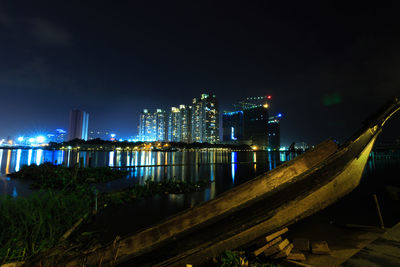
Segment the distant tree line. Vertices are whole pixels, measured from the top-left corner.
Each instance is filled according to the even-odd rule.
[[[49,142],[49,148],[54,149],[59,149],[63,147],[70,147],[74,148],[79,147],[83,149],[86,148],[92,148],[115,149],[116,147],[125,148],[131,148],[135,147],[142,148],[149,146],[156,150],[163,150],[186,149],[193,149],[216,148],[224,148],[234,150],[251,150],[251,147],[248,145],[220,144],[200,143],[196,142],[192,143],[176,142],[139,142],[117,141],[104,140],[98,138],[90,140],[75,139],[61,143]]]

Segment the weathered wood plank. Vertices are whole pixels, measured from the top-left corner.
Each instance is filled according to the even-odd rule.
[[[288,256],[293,248],[294,247],[293,244],[290,244],[283,249],[283,250],[276,254],[272,256],[272,259],[278,259],[283,258]]]
[[[284,239],[284,240],[273,246],[264,251],[264,255],[268,257],[283,250],[285,247],[289,245],[289,243],[288,239]]]
[[[256,257],[261,254],[266,250],[272,246],[276,244],[282,240],[282,236],[281,238],[280,236],[275,239],[271,241],[263,246],[255,250],[250,254],[255,257]]]
[[[312,241],[311,244],[311,250],[313,254],[322,255],[329,255],[331,252],[329,248],[328,243],[325,241]]]
[[[305,253],[302,253],[295,249],[295,244],[293,249],[288,256],[287,259],[291,260],[300,261],[305,261],[306,259],[305,255],[303,254]]]
[[[286,227],[276,232],[272,233],[257,240],[257,244],[265,244],[265,242],[269,242],[276,238],[277,237],[282,235],[287,232],[288,232],[288,228]]]

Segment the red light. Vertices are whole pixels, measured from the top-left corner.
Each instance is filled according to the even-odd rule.
[[[273,96],[269,95],[268,94],[267,99],[271,99],[272,97]]]

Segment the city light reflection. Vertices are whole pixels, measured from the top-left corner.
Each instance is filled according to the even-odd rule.
[[[7,174],[11,173],[9,171],[11,156],[11,150],[8,150],[7,154],[6,167],[5,173]]]
[[[237,152],[231,152],[231,167],[232,179],[233,183],[234,183],[236,171],[237,169]]]
[[[36,152],[36,165],[40,165],[42,160],[43,151],[42,149],[38,149]]]
[[[20,169],[21,155],[22,150],[20,149],[18,149],[17,152],[17,156],[15,170],[17,173]]]
[[[253,159],[254,171],[256,174],[257,168],[257,163],[256,165],[257,161],[257,156],[256,152],[253,152]]]
[[[29,149],[28,154],[28,159],[27,164],[28,166],[31,165],[32,160],[32,156],[33,150],[31,149]]]
[[[16,187],[14,187],[13,190],[12,195],[14,198],[18,197],[18,195]]]
[[[286,161],[286,157],[285,152],[280,152],[280,160],[281,162],[285,162]]]
[[[114,151],[110,151],[109,154],[109,164],[107,164],[111,167],[115,166],[114,165]]]
[[[0,149],[0,174],[1,172],[2,163],[3,153],[3,149]]]

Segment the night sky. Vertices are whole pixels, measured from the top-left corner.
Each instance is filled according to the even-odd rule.
[[[353,133],[367,116],[394,95],[400,95],[400,22],[398,8],[385,4],[340,5],[336,2],[321,1],[324,5],[314,3],[307,5],[302,1],[287,2],[283,1],[181,1],[10,1],[0,1],[0,137],[15,136],[50,130],[61,127],[67,128],[69,112],[74,107],[90,112],[89,130],[113,130],[122,138],[137,134],[138,115],[143,108],[167,108],[181,104],[191,104],[191,99],[205,92],[215,93],[220,103],[220,111],[229,110],[233,103],[246,97],[272,95],[271,114],[282,113],[281,132],[283,144],[288,145],[291,141],[317,143],[329,137],[343,141]],[[400,137],[400,116],[396,116],[384,131],[387,139]]]

